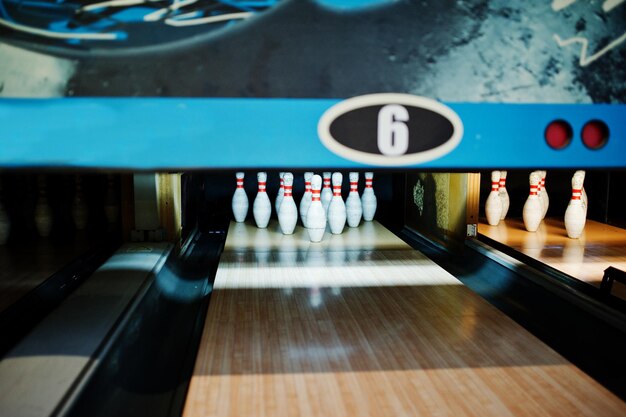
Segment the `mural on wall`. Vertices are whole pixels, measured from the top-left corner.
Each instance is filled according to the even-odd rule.
[[[342,168],[387,167],[421,167],[435,169],[515,168],[542,167],[626,168],[626,127],[623,123],[626,112],[626,0],[531,0],[520,2],[493,0],[0,0],[0,122],[4,132],[0,167],[58,166],[139,169],[176,169],[252,167],[281,168],[288,158],[292,167],[322,166]],[[76,100],[16,100],[12,98],[80,98]],[[591,125],[592,137],[582,137]]]
[[[78,0],[0,0],[0,95],[6,97],[138,96],[147,97],[274,97],[343,98],[381,91],[403,92],[449,102],[564,103],[623,103],[626,96],[626,74],[622,66],[626,59],[626,0],[536,0],[513,3],[505,0],[429,1],[389,0],[118,0],[100,1]]]

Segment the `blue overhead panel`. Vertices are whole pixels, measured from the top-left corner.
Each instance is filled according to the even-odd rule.
[[[395,156],[376,160],[374,165],[337,153],[326,146],[317,134],[321,117],[341,101],[334,99],[149,99],[105,99],[5,100],[0,102],[0,123],[3,132],[0,165],[4,167],[56,167],[164,169],[283,167],[302,168],[310,166],[321,167],[354,168],[373,166],[392,168],[418,167],[444,169],[467,169],[487,167],[547,167],[626,167],[626,105],[477,104],[465,103],[445,103],[446,107],[456,114],[462,124],[463,134],[459,142],[445,154],[417,163],[394,161]],[[609,127],[609,139],[598,149],[590,149],[583,144],[581,137],[583,126],[593,120],[601,120]],[[555,120],[565,121],[572,129],[571,141],[562,149],[552,149],[545,140],[545,129]]]

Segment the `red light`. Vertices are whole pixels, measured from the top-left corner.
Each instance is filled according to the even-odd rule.
[[[600,149],[607,143],[609,135],[609,130],[607,125],[603,122],[599,120],[592,120],[585,124],[582,130],[581,135],[582,140],[585,146],[593,150]]]
[[[548,124],[544,133],[545,140],[550,147],[554,149],[562,149],[566,147],[570,142],[573,135],[573,131],[569,123],[563,120],[555,120]]]

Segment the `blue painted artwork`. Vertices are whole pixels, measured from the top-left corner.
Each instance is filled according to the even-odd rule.
[[[374,93],[401,93],[446,103],[457,112],[465,128],[461,143],[450,153],[416,166],[459,169],[486,166],[598,166],[626,167],[623,125],[626,94],[626,19],[626,1],[534,0],[516,4],[503,0],[482,0],[458,2],[423,2],[383,0],[226,0],[126,1],[60,0],[0,0],[0,117],[3,127],[1,166],[113,166],[135,168],[216,167],[259,164],[260,147],[275,148],[278,138],[298,144],[296,149],[310,149],[313,159],[294,157],[295,166],[311,161],[320,166],[354,166],[362,163],[336,155],[324,147],[315,128],[324,109],[342,100]],[[581,126],[594,118],[607,125],[606,146],[591,150],[581,144]],[[572,127],[571,143],[560,151],[548,147],[544,132],[549,123],[563,119]],[[103,134],[90,135],[89,152],[76,153],[89,131],[100,132],[104,127],[127,138],[127,148],[110,147]],[[220,106],[232,99],[241,107],[227,107],[234,113],[232,131],[222,122],[227,116]],[[257,149],[250,158],[230,156],[232,142],[244,149]],[[272,126],[274,134],[251,134],[241,124],[249,123],[257,129]],[[169,149],[166,141],[186,144],[177,151],[140,151],[151,148]],[[262,158],[266,167],[285,165],[282,159]],[[81,115],[81,135],[71,134],[76,115]],[[148,117],[156,123],[152,129],[136,123]],[[43,142],[54,144],[47,155],[39,154]],[[44,125],[20,126],[32,117]],[[537,153],[521,152],[531,142]],[[275,107],[276,99],[292,104]],[[59,122],[47,115],[71,118]],[[171,109],[172,100],[184,107]],[[125,118],[120,109],[134,116]]]

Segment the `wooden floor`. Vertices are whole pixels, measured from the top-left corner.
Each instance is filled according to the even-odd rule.
[[[591,220],[587,220],[583,235],[578,239],[571,239],[567,237],[562,219],[548,218],[543,221],[536,233],[526,232],[521,219],[508,219],[496,226],[490,226],[485,223],[480,223],[478,229],[479,233],[515,249],[573,277],[599,287],[605,270],[609,265],[626,271],[626,230],[601,223]],[[626,300],[626,286],[615,282],[612,293]]]
[[[626,404],[418,252],[410,248],[377,223],[371,223],[338,237],[327,235],[321,244],[309,244],[300,233],[290,238],[278,234],[275,223],[262,232],[251,226],[231,225],[225,250],[220,262],[199,351],[184,410],[184,416],[400,416],[411,415],[466,416],[626,416]]]

